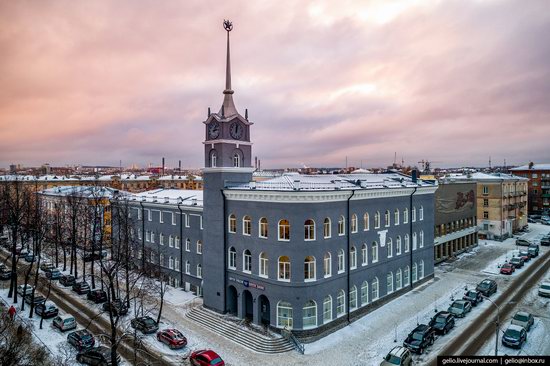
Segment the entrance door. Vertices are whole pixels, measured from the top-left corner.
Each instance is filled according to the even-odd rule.
[[[258,299],[259,299],[259,305],[260,323],[264,325],[270,325],[270,305],[269,301],[265,295],[260,295]]]
[[[253,317],[253,299],[251,294],[248,290],[244,290],[243,293],[244,316],[244,317],[250,319],[250,321]]]
[[[237,291],[235,287],[233,286],[229,286],[227,294],[227,311],[232,314],[236,315],[237,313]]]

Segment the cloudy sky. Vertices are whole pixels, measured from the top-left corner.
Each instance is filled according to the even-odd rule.
[[[225,32],[222,27],[223,18],[232,19],[232,67],[234,99],[242,114],[247,107],[253,124],[253,151],[264,167],[301,166],[344,166],[346,155],[350,165],[369,167],[392,164],[395,153],[409,165],[425,158],[437,162],[436,166],[486,165],[490,155],[494,164],[550,161],[550,2],[541,0],[373,1],[172,1],[2,1],[0,5],[0,166],[16,163],[32,165],[48,162],[54,165],[76,164],[145,165],[166,157],[168,166],[175,166],[180,158],[184,167],[202,167],[203,123],[209,106],[216,110],[221,106],[224,83]]]

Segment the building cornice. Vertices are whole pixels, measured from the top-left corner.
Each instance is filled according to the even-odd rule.
[[[249,146],[253,145],[253,143],[248,141],[232,140],[226,139],[217,139],[215,140],[209,140],[202,142],[205,145],[214,145],[220,143],[233,144],[237,145],[237,148],[240,145],[244,145]]]
[[[202,169],[203,174],[204,173],[216,173],[220,172],[231,173],[252,173],[256,170],[252,167],[206,167]]]

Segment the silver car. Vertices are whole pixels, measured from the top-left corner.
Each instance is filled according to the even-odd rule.
[[[467,313],[471,311],[472,307],[470,301],[464,300],[455,300],[448,309],[447,311],[451,313],[457,317],[464,317]]]
[[[511,324],[521,326],[527,330],[525,331],[529,331],[531,327],[534,323],[534,317],[530,314],[526,312],[520,311],[516,313],[512,319]]]
[[[404,347],[396,346],[389,352],[380,364],[380,366],[391,366],[395,365],[404,366],[409,366],[413,365],[412,356],[410,350]]]

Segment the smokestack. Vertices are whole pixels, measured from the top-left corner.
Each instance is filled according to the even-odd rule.
[[[258,170],[262,171],[261,170],[261,160],[258,160]]]
[[[181,160],[179,160],[178,169],[178,170],[181,174]]]
[[[258,171],[258,159],[256,155],[255,160],[255,167],[254,165],[256,171],[257,169]]]
[[[162,175],[164,175],[165,171],[165,159],[163,156],[162,161]]]

